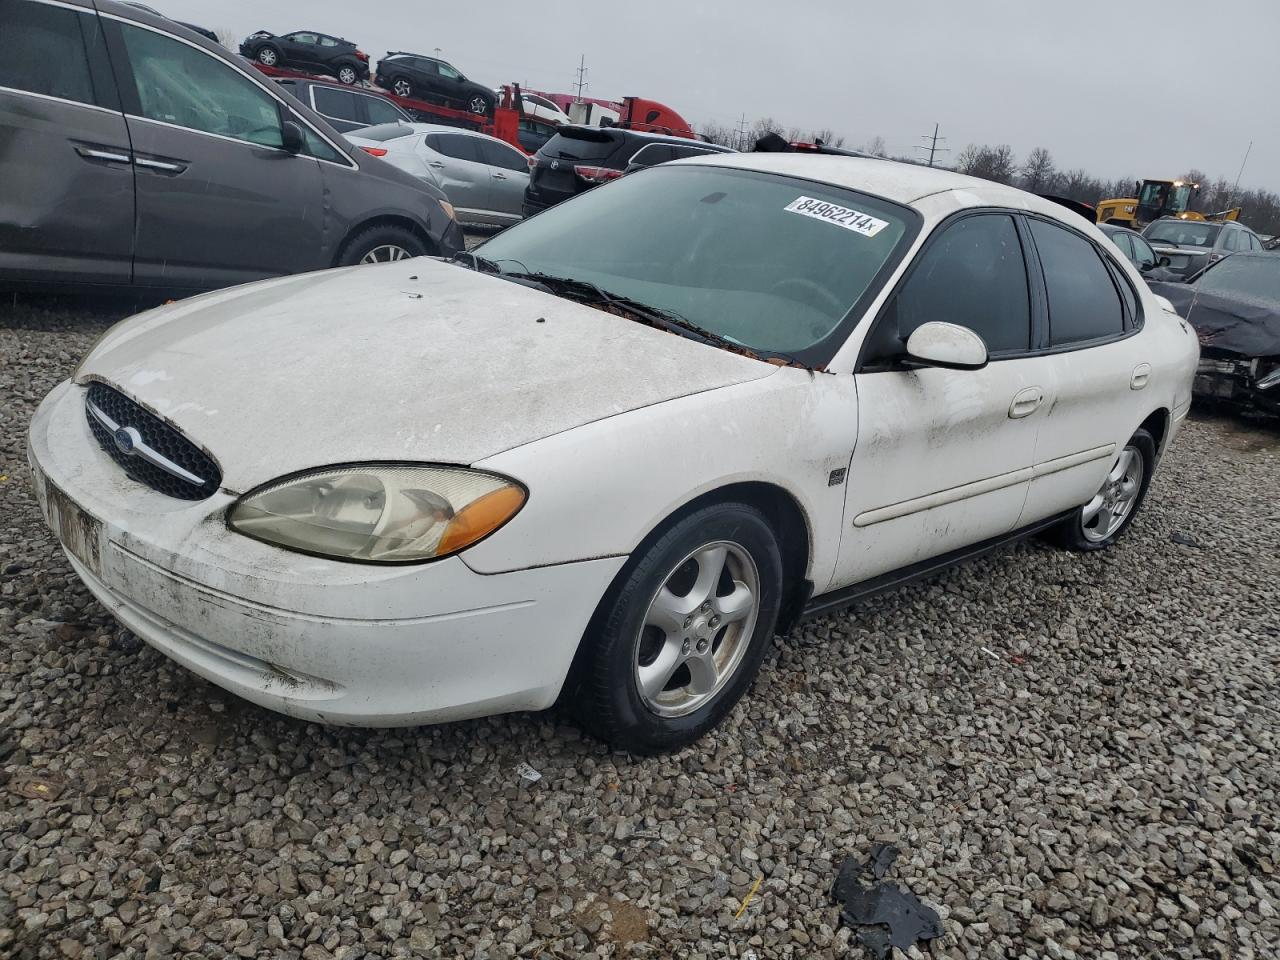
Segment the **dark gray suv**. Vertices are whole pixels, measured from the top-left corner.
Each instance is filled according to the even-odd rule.
[[[0,285],[125,286],[181,291],[207,289],[315,269],[428,254],[452,255],[464,240],[443,191],[349,146],[320,116],[222,49],[158,16],[105,0],[3,0],[0,11]]]
[[[1146,227],[1143,235],[1159,258],[1168,261],[1166,268],[1170,273],[1185,280],[1211,264],[1233,253],[1263,250],[1262,242],[1252,230],[1233,221],[1213,222],[1169,217],[1158,220]]]

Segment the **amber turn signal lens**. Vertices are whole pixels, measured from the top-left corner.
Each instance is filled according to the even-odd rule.
[[[437,555],[444,556],[463,549],[491,533],[512,517],[524,504],[526,497],[525,491],[518,486],[510,485],[491,492],[474,501],[456,514],[450,521],[437,546]]]

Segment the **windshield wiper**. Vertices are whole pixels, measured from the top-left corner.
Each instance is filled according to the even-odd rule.
[[[592,282],[540,272],[506,273],[505,277],[535,281],[553,290],[587,303],[602,303],[630,314],[653,326],[675,333],[692,334],[694,339],[737,353],[768,361],[781,361],[786,365],[810,369],[791,356],[778,352],[757,350],[702,326],[673,311],[657,307],[605,290]]]
[[[494,261],[468,250],[461,250],[449,257],[449,262],[465,265],[478,272],[497,274],[503,274],[502,268]]]

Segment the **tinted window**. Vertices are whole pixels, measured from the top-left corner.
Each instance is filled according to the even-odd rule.
[[[314,45],[317,41],[316,35],[311,33],[296,33],[286,37],[286,39],[302,44]]]
[[[674,158],[673,147],[663,144],[650,144],[641,148],[633,157],[631,162],[639,165],[650,166],[670,161]]]
[[[1059,345],[1118,335],[1124,327],[1120,296],[1110,274],[1093,245],[1081,236],[1045,221],[1032,219],[1030,223],[1032,235],[1043,267],[1048,299],[1051,344]]]
[[[694,146],[687,147],[673,145],[672,148],[673,159],[677,159],[707,155],[718,151],[710,150]]]
[[[229,66],[196,48],[158,33],[124,24],[121,28],[131,65],[142,117],[271,147],[283,146],[277,101]]]
[[[540,152],[548,157],[586,161],[607,159],[618,146],[619,139],[598,128],[582,127],[563,129],[550,139]]]
[[[363,97],[370,124],[396,123],[398,121],[407,121],[407,117],[400,109],[390,102],[374,97]]]
[[[96,18],[45,4],[11,0],[0,4],[0,86],[11,88],[84,103],[97,103],[89,66],[85,34],[97,38]]]
[[[476,162],[482,162],[474,138],[456,134],[435,134],[427,137],[427,144],[438,152],[452,158]]]
[[[477,140],[476,144],[479,149],[483,162],[490,165],[513,171],[528,172],[528,162],[524,155],[513,149],[501,143],[489,140]]]
[[[356,96],[346,91],[320,86],[316,86],[312,88],[315,109],[322,114],[329,117],[351,121],[360,121]]]
[[[438,72],[444,77],[450,79],[460,79],[461,75],[458,71],[448,64],[443,62],[438,62],[437,65]]]
[[[892,306],[885,322],[892,324],[896,318],[898,334],[904,342],[917,327],[929,321],[944,321],[967,327],[982,336],[990,353],[1029,350],[1031,333],[1030,308],[1025,259],[1012,217],[992,214],[967,217],[947,227],[924,251]]]

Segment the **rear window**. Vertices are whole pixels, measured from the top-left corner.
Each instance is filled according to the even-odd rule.
[[[604,160],[613,154],[618,144],[618,137],[605,131],[591,128],[574,128],[560,131],[547,142],[539,152],[543,155],[561,159],[580,160]]]
[[[381,142],[397,139],[411,135],[413,131],[408,125],[387,123],[363,128],[351,132],[350,136],[356,136],[363,139]]]

